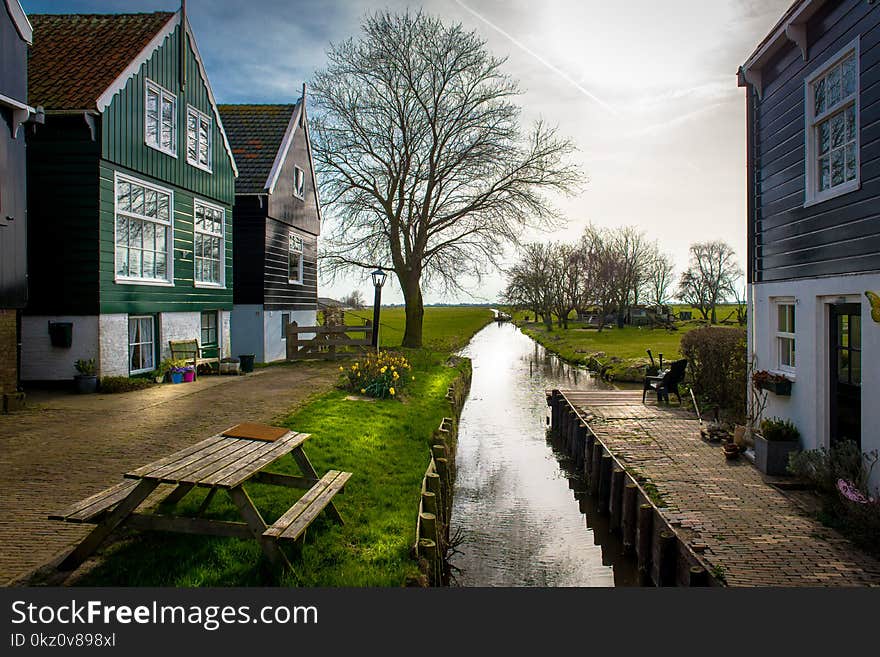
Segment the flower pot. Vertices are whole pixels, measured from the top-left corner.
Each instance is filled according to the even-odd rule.
[[[169,372],[170,382],[173,384],[178,384],[183,382],[184,373],[180,372]]]
[[[799,450],[799,441],[794,440],[790,441],[769,441],[759,434],[753,434],[755,443],[755,464],[762,473],[775,476],[788,474],[789,455]]]
[[[240,364],[239,359],[227,358],[221,360],[219,370],[221,374],[227,374],[238,375],[240,372]]]
[[[98,386],[98,377],[94,375],[75,375],[74,377],[76,393],[81,394],[85,394],[96,393]]]
[[[255,354],[242,354],[238,356],[240,363],[240,368],[242,373],[250,373],[254,371]]]
[[[760,388],[768,391],[779,396],[791,396],[792,382],[787,380],[783,381],[772,382],[768,381],[762,382],[757,386]]]
[[[734,459],[738,457],[740,452],[740,448],[736,444],[732,443],[728,443],[722,446],[722,450],[726,458],[730,460]]]
[[[183,382],[193,382],[195,379],[195,369],[187,369],[183,374]]]

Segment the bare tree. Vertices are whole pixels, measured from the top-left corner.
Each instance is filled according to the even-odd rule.
[[[356,310],[364,309],[365,301],[362,292],[356,288],[348,295],[341,300],[342,306]]]
[[[537,321],[543,321],[548,330],[552,330],[553,296],[553,278],[555,269],[551,256],[551,246],[539,243],[529,243],[521,248],[517,262],[507,272],[508,282],[502,296],[504,302],[514,307],[531,309]]]
[[[385,11],[366,17],[360,38],[330,47],[327,67],[316,74],[312,87],[317,113],[313,119],[315,156],[320,174],[322,199],[334,218],[322,261],[331,275],[343,268],[385,266],[395,272],[405,298],[406,320],[403,346],[416,347],[422,345],[423,285],[436,284],[456,288],[465,274],[480,275],[497,262],[505,243],[516,242],[524,226],[549,225],[555,217],[545,193],[572,191],[580,177],[577,168],[567,162],[573,144],[539,121],[527,134],[520,126],[520,108],[513,102],[520,88],[502,69],[505,60],[491,56],[483,39],[459,25],[448,25],[421,12],[396,14]]]
[[[735,259],[735,251],[725,242],[717,240],[692,244],[690,248],[690,262],[688,270],[681,277],[679,295],[684,301],[699,309],[704,319],[710,319],[711,324],[717,323],[716,305],[725,302],[733,292],[734,284],[742,276],[742,271]]]
[[[599,332],[603,330],[606,316],[617,308],[617,303],[619,286],[618,281],[622,274],[622,266],[617,256],[612,233],[588,224],[579,243],[579,247],[586,260],[589,279],[590,283],[588,293],[584,296],[589,298],[592,305],[598,306],[600,311],[599,326]]]
[[[666,254],[660,252],[656,248],[653,256],[650,260],[647,270],[646,293],[647,301],[651,304],[658,306],[663,306],[667,304],[674,279],[674,264],[671,258]]]

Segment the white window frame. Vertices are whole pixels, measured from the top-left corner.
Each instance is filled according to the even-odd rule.
[[[144,285],[174,287],[174,194],[173,190],[130,176],[115,172],[114,179],[114,209],[113,216],[114,238],[113,242],[114,258],[114,282],[120,284]],[[166,279],[143,278],[130,276],[122,276],[118,274],[117,225],[117,218],[118,214],[142,220],[150,221],[167,227],[166,234]],[[126,182],[139,185],[144,187],[169,196],[169,220],[166,222],[156,218],[147,217],[131,212],[122,211],[117,208],[118,198],[118,187],[120,182]]]
[[[773,310],[772,321],[772,327],[774,358],[777,371],[787,374],[795,374],[797,365],[797,305],[795,299],[789,298],[779,298],[773,300],[771,305]],[[793,333],[779,330],[779,313],[781,308],[791,306],[794,319],[795,329]],[[782,363],[782,347],[781,345],[783,340],[792,340],[795,365],[787,365]]]
[[[225,237],[226,223],[226,209],[222,206],[194,197],[193,212],[193,281],[196,288],[226,289],[226,241]],[[198,234],[220,238],[220,262],[219,264],[220,282],[212,282],[198,281],[196,278],[196,236]],[[195,213],[197,204],[213,210],[219,210],[222,214],[221,229],[221,233],[215,233],[196,228],[196,218]]]
[[[304,170],[294,164],[294,174],[293,195],[297,198],[304,199],[305,189],[305,177]],[[301,180],[301,191],[300,186],[297,182]]]
[[[177,159],[178,111],[177,96],[169,90],[149,79],[145,79],[144,108],[144,141],[147,146],[153,149],[173,157]],[[148,122],[148,95],[151,90],[159,94],[158,113],[158,124],[157,131],[158,143],[153,143],[149,141]],[[171,142],[171,149],[162,147],[162,107],[164,99],[171,99],[173,107],[173,116]]]
[[[303,237],[295,233],[291,232],[288,238],[288,283],[301,285],[303,284],[304,264],[305,241]],[[299,253],[299,264],[297,273],[297,278],[292,277],[294,273],[290,269],[290,255],[294,253]],[[299,241],[300,248],[298,252],[293,248],[295,240]]]
[[[861,165],[860,137],[860,41],[858,37],[828,59],[805,80],[805,161],[805,198],[804,207],[814,205],[856,190],[860,188],[860,173]],[[855,149],[856,155],[855,178],[819,192],[818,169],[818,152],[817,125],[832,116],[843,111],[850,105],[854,105],[855,113]],[[815,83],[852,54],[855,57],[855,91],[853,95],[842,99],[829,110],[826,106],[826,111],[819,115],[815,115]]]
[[[132,344],[129,337],[127,344],[127,354],[129,370],[130,375],[146,373],[150,372],[156,369],[156,342],[157,338],[155,317],[151,315],[129,315],[128,320],[129,326],[126,327],[128,336],[130,332],[130,321],[137,320],[149,319],[151,325],[152,343],[136,343],[139,344],[152,344],[152,353],[153,367],[140,369],[135,370],[131,369],[131,352]]]
[[[191,105],[187,105],[186,130],[186,155],[188,164],[212,174],[213,140],[213,122],[211,117]],[[202,121],[207,122],[207,164],[202,164],[199,160],[199,143],[200,127]],[[190,116],[195,116],[197,121],[196,132],[196,159],[191,159],[189,155],[189,142],[190,120]]]
[[[221,341],[220,329],[221,323],[219,310],[204,310],[200,312],[200,336],[199,341],[202,348],[206,345],[211,346],[215,346],[220,350],[220,339]],[[205,330],[203,320],[205,315],[213,316],[215,324],[214,330],[215,334],[215,342],[204,342],[204,332]]]

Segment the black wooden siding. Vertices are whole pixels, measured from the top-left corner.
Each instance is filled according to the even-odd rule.
[[[754,248],[754,273],[756,282],[879,270],[880,266],[880,92],[880,9],[866,2],[849,0],[844,2],[829,2],[808,22],[809,58],[805,63],[799,48],[791,43],[763,68],[763,99],[753,98],[754,125],[750,125],[750,139],[755,136],[754,164],[756,168],[754,186],[755,215],[750,223]],[[804,207],[806,177],[805,146],[805,78],[858,36],[860,40],[860,93],[859,120],[861,168],[861,189],[809,207]]]
[[[266,236],[265,223],[266,219],[265,198],[262,209],[257,196],[241,196],[237,197],[233,212],[234,254],[234,264],[233,268],[234,280],[233,292],[235,304],[263,305],[264,301],[264,269]]]
[[[315,237],[271,218],[266,218],[266,240],[264,286],[264,308],[271,310],[283,309],[302,310],[316,310],[317,292],[317,246]],[[291,284],[288,277],[289,237],[292,231],[302,237],[304,242],[303,285]]]

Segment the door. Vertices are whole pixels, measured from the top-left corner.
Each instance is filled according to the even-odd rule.
[[[843,440],[852,440],[861,447],[861,304],[838,304],[831,306],[830,319],[830,358],[830,436],[832,445]]]
[[[219,348],[218,311],[201,312],[201,337],[200,342],[202,358],[219,358]]]

